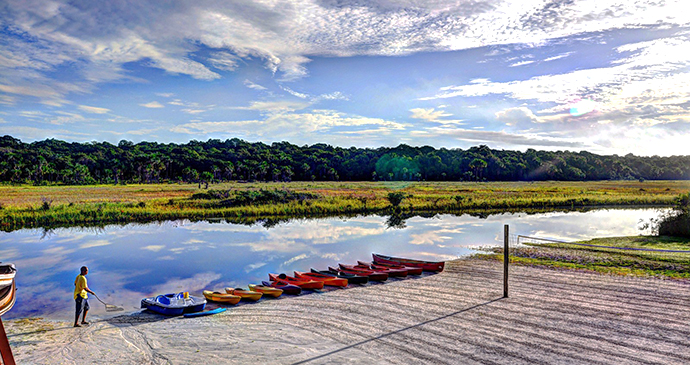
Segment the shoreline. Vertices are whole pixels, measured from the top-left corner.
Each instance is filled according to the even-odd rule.
[[[95,321],[87,327],[73,329],[70,322],[26,318],[3,321],[17,362],[41,364],[68,363],[111,363],[144,364],[205,362],[210,363],[240,363],[254,362],[276,364],[300,363],[435,363],[542,363],[561,364],[579,362],[610,364],[637,362],[687,363],[690,359],[686,346],[690,317],[690,282],[663,280],[653,278],[625,277],[511,265],[510,298],[502,298],[502,263],[471,258],[448,261],[443,273],[381,284],[337,290],[239,306],[217,315],[195,318],[171,318],[140,312]],[[663,314],[673,312],[673,318]]]

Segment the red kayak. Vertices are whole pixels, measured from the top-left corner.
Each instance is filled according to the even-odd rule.
[[[368,262],[358,261],[358,265],[368,265],[374,269],[382,269],[386,268],[395,269],[403,269],[407,270],[408,275],[422,275],[423,269],[419,267],[413,267],[401,265],[387,264],[372,263]]]
[[[354,269],[338,268],[328,267],[329,271],[336,273],[340,272],[342,273],[361,276],[365,276],[369,278],[369,281],[386,281],[388,278],[388,274],[381,272],[377,272],[372,270]]]
[[[421,267],[425,271],[441,272],[444,268],[445,262],[436,262],[417,260],[387,256],[374,253],[372,253],[373,259],[375,263],[380,264],[386,264],[401,265],[413,267]]]
[[[403,269],[379,268],[374,268],[369,265],[363,264],[365,265],[349,265],[339,264],[340,268],[356,269],[371,270],[377,272],[387,273],[389,277],[407,277],[407,269]]]
[[[282,274],[278,275],[269,273],[269,279],[272,281],[289,283],[290,284],[295,285],[303,289],[322,289],[324,285],[324,282],[317,281],[306,279],[308,280],[299,279]]]
[[[318,273],[304,272],[295,271],[294,274],[297,279],[305,280],[322,281],[324,285],[329,286],[346,287],[348,284],[348,280],[343,278],[339,278],[332,276],[327,275]]]

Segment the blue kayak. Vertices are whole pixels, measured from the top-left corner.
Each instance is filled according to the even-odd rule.
[[[221,308],[221,307],[211,310],[192,313],[188,313],[184,314],[184,318],[197,317],[211,315],[221,313],[227,310],[227,308]]]

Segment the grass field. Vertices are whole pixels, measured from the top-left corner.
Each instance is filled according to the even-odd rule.
[[[210,185],[209,190],[199,188],[197,184],[176,184],[72,186],[0,186],[0,229],[7,231],[24,228],[72,225],[89,225],[122,222],[141,222],[171,219],[201,219],[210,217],[240,219],[255,217],[261,218],[320,216],[326,215],[390,213],[461,212],[469,211],[573,208],[597,206],[646,205],[671,205],[677,196],[690,190],[690,181],[604,181],[600,182],[498,182],[482,183],[460,182],[302,182],[280,183],[243,183],[235,182]],[[258,204],[234,205],[220,199],[191,198],[194,194],[203,193],[210,190],[219,191],[231,196],[240,192],[275,190],[310,194],[316,198]],[[398,207],[392,206],[388,198],[390,192],[402,193],[405,197]]]
[[[665,278],[682,279],[690,279],[690,239],[686,238],[660,236],[634,236],[630,237],[620,237],[600,238],[579,242],[590,246],[577,245],[564,243],[528,244],[510,248],[511,264],[579,270],[619,275],[649,276]],[[667,252],[628,250],[617,249],[615,247],[680,251],[688,252]],[[494,249],[494,253],[487,255],[479,255],[502,261],[502,249]],[[596,247],[592,246],[604,246],[613,248]]]

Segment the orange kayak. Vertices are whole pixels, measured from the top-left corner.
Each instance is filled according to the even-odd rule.
[[[343,278],[339,278],[323,274],[318,273],[314,273],[302,272],[295,271],[294,274],[297,279],[309,280],[320,281],[324,282],[324,285],[328,286],[332,286],[345,287],[348,285],[348,280]]]
[[[232,304],[233,305],[239,303],[241,297],[236,295],[212,291],[208,290],[204,290],[203,293],[204,296],[207,300],[217,302],[228,304]]]
[[[247,290],[245,290],[241,288],[225,288],[226,293],[236,295],[240,297],[243,299],[253,301],[257,301],[262,297],[263,293],[255,291]]]
[[[281,296],[283,292],[283,290],[278,288],[275,288],[268,286],[253,284],[249,284],[248,286],[251,291],[259,292],[266,296],[277,297]]]
[[[303,289],[322,289],[324,285],[324,282],[320,281],[309,280],[299,279],[282,274],[278,275],[269,273],[269,279],[272,281],[277,281],[284,282],[290,284],[295,285]]]

